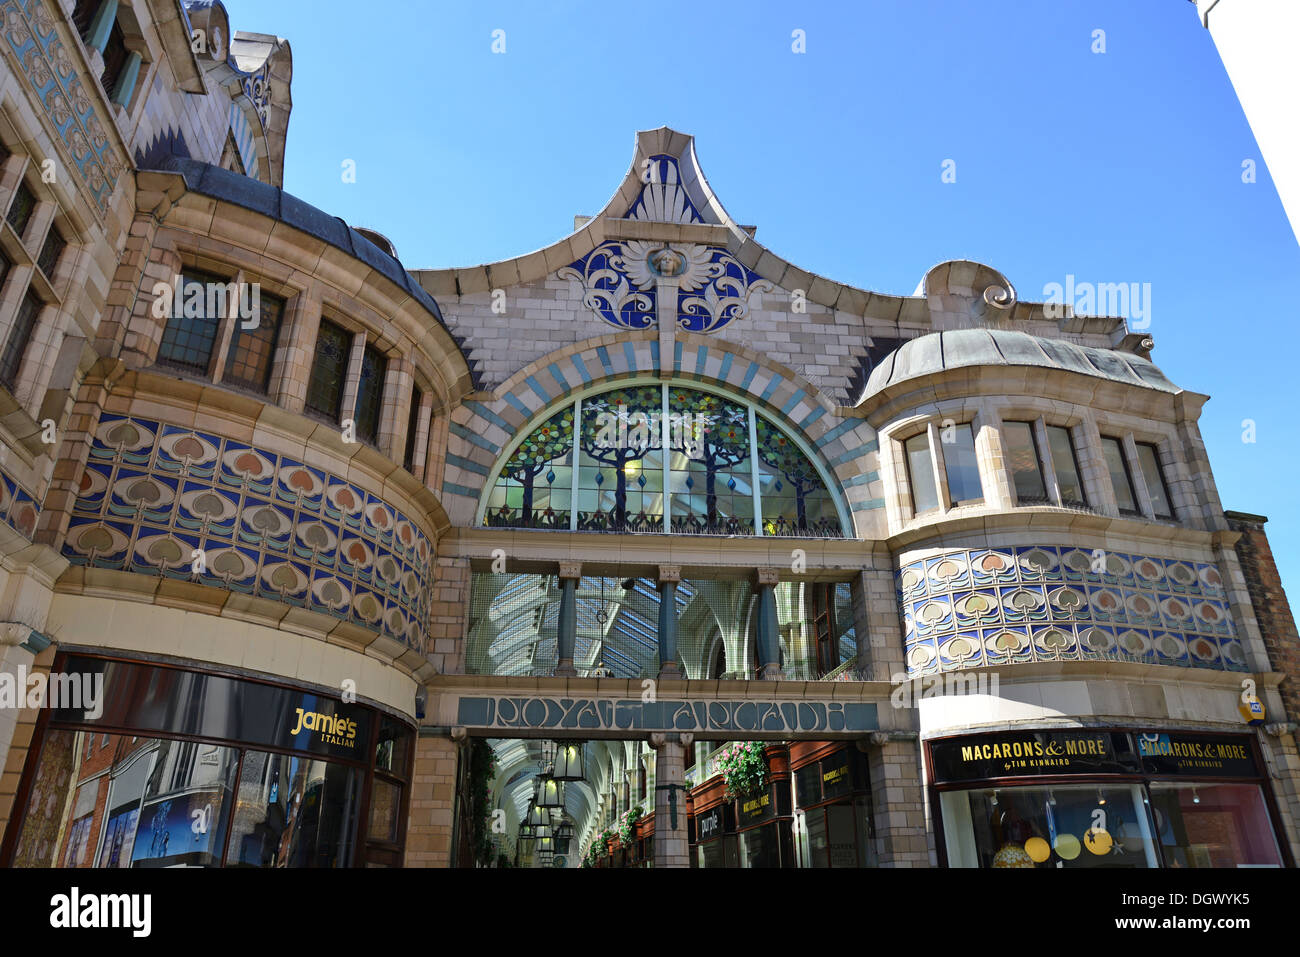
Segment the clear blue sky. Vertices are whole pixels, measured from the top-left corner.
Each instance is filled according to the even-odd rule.
[[[1300,427],[1293,399],[1300,251],[1214,44],[1187,0],[899,0],[853,3],[519,3],[301,0],[226,0],[233,29],[285,36],[293,47],[294,70],[285,185],[290,192],[354,224],[388,234],[408,269],[469,265],[524,254],[569,234],[573,215],[603,208],[631,162],[635,131],[667,125],[692,134],[709,181],[735,219],[757,225],[762,243],[805,269],[872,290],[909,295],[930,265],[957,257],[985,262],[1004,272],[1028,301],[1072,273],[1079,281],[1150,283],[1153,358],[1178,385],[1211,396],[1200,422],[1225,508],[1264,514],[1285,584],[1300,582],[1300,496],[1290,495]],[[1258,160],[1257,183],[1242,183],[1242,160]],[[357,183],[341,182],[344,159],[357,161]],[[943,160],[956,161],[957,182],[940,182]],[[1242,443],[1242,419],[1256,422],[1257,442]],[[790,52],[795,28],[806,34],[806,54]],[[490,52],[495,29],[505,30],[506,53]],[[1105,31],[1105,54],[1091,52],[1098,29]]]

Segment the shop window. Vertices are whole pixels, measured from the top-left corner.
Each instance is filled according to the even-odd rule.
[[[414,465],[421,406],[423,402],[424,393],[417,387],[413,387],[411,397],[403,462],[405,469],[409,472],[414,472]]]
[[[1136,515],[1140,514],[1137,504],[1127,460],[1123,452],[1121,440],[1103,435],[1101,441],[1103,454],[1106,462],[1119,511],[1123,515]]]
[[[1002,423],[1002,439],[1004,459],[1010,471],[1017,505],[1050,504],[1040,463],[1041,459],[1033,424],[1028,422],[1010,421]]]
[[[36,198],[24,181],[20,182],[15,191],[10,206],[6,215],[6,219],[19,237],[23,236],[30,221],[36,205]]]
[[[361,783],[361,771],[344,765],[297,756],[246,751],[239,783],[239,803],[231,829],[231,837],[225,859],[226,866],[263,867],[348,867],[352,862],[352,848]]]
[[[1058,426],[1047,426],[1048,443],[1056,476],[1061,506],[1087,506],[1087,501],[1082,482],[1078,465],[1077,456],[1070,429]]]
[[[175,291],[175,300],[164,331],[157,358],[158,363],[205,375],[209,369],[215,344],[227,305],[227,296],[236,286],[212,274],[187,269],[181,276],[181,288]]]
[[[1167,867],[1183,868],[1236,867],[1246,866],[1279,867],[1283,865],[1261,788],[1253,784],[1200,784],[1154,782],[1150,785],[1151,807]]]
[[[306,408],[334,422],[339,420],[345,379],[350,355],[351,336],[337,325],[322,319],[317,338],[314,358],[307,391]]]
[[[1156,518],[1167,519],[1173,518],[1171,499],[1160,464],[1158,451],[1154,445],[1147,443],[1137,443],[1136,448],[1139,466],[1142,471],[1153,514]]]
[[[953,426],[944,426],[940,431],[941,443],[950,500],[953,506],[982,502],[984,497],[979,472],[971,423],[964,423]]]
[[[383,396],[387,359],[374,347],[367,345],[363,353],[355,415],[356,435],[373,446],[377,441],[383,404]]]
[[[284,299],[262,292],[259,296],[259,311],[257,325],[245,330],[243,320],[235,323],[223,380],[262,394],[268,391],[285,303]]]
[[[14,324],[0,356],[0,383],[12,392],[15,388],[23,357],[29,344],[43,303],[29,290],[25,295],[19,308]]]
[[[939,509],[939,495],[932,460],[928,433],[924,432],[905,440],[904,449],[912,498],[913,515],[919,515]]]
[[[37,258],[37,264],[46,278],[52,282],[57,265],[67,245],[57,229],[51,227],[48,233]]]
[[[1158,854],[1146,815],[1143,789],[1140,784],[1080,785],[1064,784],[1053,787],[1007,787],[943,792],[941,796],[945,843],[950,867],[1011,868],[1056,867],[1065,868],[1158,868]]]

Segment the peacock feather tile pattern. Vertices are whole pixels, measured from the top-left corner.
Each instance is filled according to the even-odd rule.
[[[62,552],[72,563],[186,580],[271,599],[350,621],[424,651],[432,587],[433,546],[411,519],[378,497],[341,478],[298,461],[213,434],[144,419],[105,415],[96,429]]]
[[[896,576],[908,671],[914,675],[967,668],[1036,661],[1114,660],[1238,671],[1248,671],[1247,657],[1235,633],[1220,572],[1214,564],[1088,550],[1065,545],[955,551],[902,566]]]

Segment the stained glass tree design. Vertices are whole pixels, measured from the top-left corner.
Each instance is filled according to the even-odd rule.
[[[631,462],[649,458],[649,450],[660,446],[661,389],[656,386],[638,386],[618,390],[584,400],[582,412],[581,449],[594,462],[613,469],[615,473],[614,506],[608,519],[611,528],[624,529],[629,525],[628,505],[627,466]],[[616,422],[621,414],[628,423],[625,429],[610,428],[611,423]],[[603,485],[603,477],[597,472],[596,482]]]
[[[710,530],[722,525],[719,513],[717,483],[719,474],[748,460],[750,456],[748,424],[748,409],[715,395],[686,389],[672,389],[669,394],[671,415],[678,417],[670,434],[673,452],[685,455],[688,459],[700,462],[705,472],[705,519]],[[698,415],[703,417],[703,425],[698,435],[693,432]],[[697,449],[687,448],[697,444]]]
[[[569,406],[559,411],[535,429],[515,451],[503,469],[502,475],[519,483],[522,488],[522,500],[519,523],[526,528],[534,525],[533,506],[535,481],[544,469],[548,469],[556,460],[565,457],[573,447],[573,408]]]
[[[756,419],[756,427],[759,457],[765,464],[781,473],[790,484],[796,500],[797,518],[796,524],[799,529],[808,529],[807,510],[807,495],[812,491],[824,489],[824,485],[814,466],[793,441],[758,415]]]

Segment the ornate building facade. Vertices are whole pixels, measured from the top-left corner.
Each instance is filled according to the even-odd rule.
[[[383,234],[349,225],[282,190],[293,59],[284,39],[234,31],[216,0],[4,0],[0,5],[0,269],[0,754],[0,863],[12,866],[440,866],[514,862],[730,866],[1290,866],[1299,847],[1298,642],[1259,516],[1223,511],[1196,420],[1207,397],[1178,387],[1151,360],[1152,341],[1117,319],[1021,299],[1009,279],[985,264],[956,260],[929,268],[911,297],[847,287],[782,260],[728,213],[705,179],[691,137],[667,128],[637,134],[632,165],[607,205],[558,244],[470,269],[408,270]],[[753,788],[717,784],[750,755],[764,770]]]

